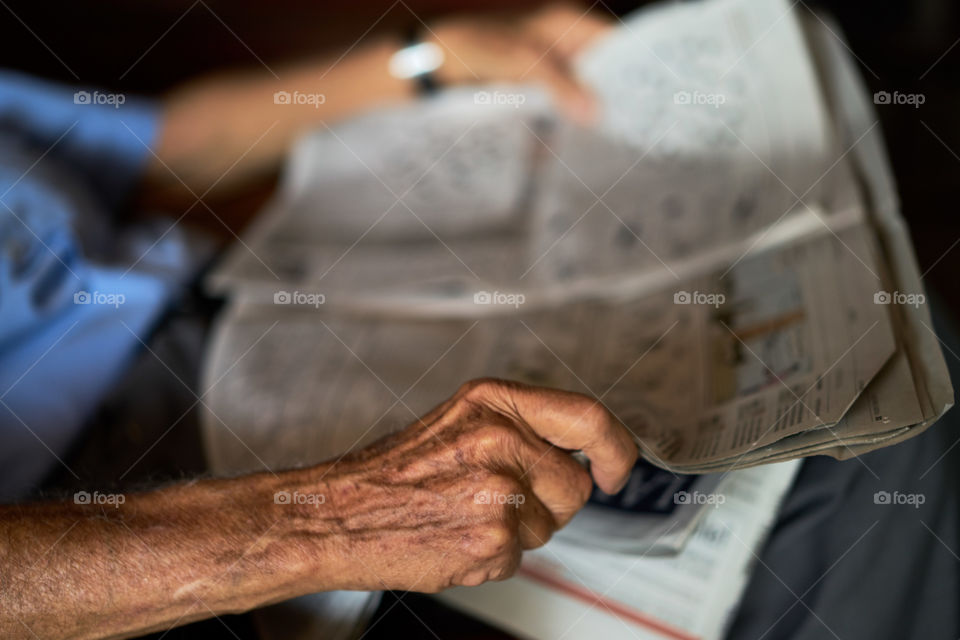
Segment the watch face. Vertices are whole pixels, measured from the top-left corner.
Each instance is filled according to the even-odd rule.
[[[391,75],[397,78],[405,79],[416,78],[434,72],[443,64],[445,57],[443,50],[436,44],[428,42],[420,42],[403,48],[394,53],[388,64],[388,68]]]

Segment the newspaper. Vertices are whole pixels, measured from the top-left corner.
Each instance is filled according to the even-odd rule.
[[[447,91],[429,102],[365,115],[308,136],[294,148],[278,195],[210,278],[210,286],[231,298],[213,333],[204,373],[204,440],[213,471],[229,473],[307,465],[344,454],[418,418],[471,377],[495,376],[579,391],[600,399],[634,433],[645,459],[670,474],[705,473],[687,488],[726,496],[726,503],[656,519],[605,517],[593,504],[545,548],[526,556],[519,578],[442,595],[446,600],[528,637],[721,637],[747,579],[749,567],[802,456],[823,454],[846,459],[918,434],[951,407],[954,397],[871,104],[844,45],[823,18],[807,19],[784,0],[708,0],[643,9],[583,55],[575,66],[603,103],[601,122],[591,131],[563,121],[542,91],[505,86]],[[264,623],[289,615],[286,605],[326,614],[280,634],[308,638],[323,622],[331,637],[351,637],[376,602],[375,594],[336,592],[277,606]],[[357,614],[329,614],[344,602]]]
[[[458,300],[464,316],[478,313],[471,296],[481,290],[524,292],[526,303],[552,305],[575,296],[599,295],[604,285],[620,290],[625,276],[642,289],[677,285],[680,276],[730,262],[745,253],[760,232],[774,222],[824,191],[823,170],[832,162],[829,118],[797,23],[784,3],[735,1],[644,11],[582,55],[577,70],[605,105],[599,128],[584,129],[560,119],[541,91],[513,87],[457,88],[427,102],[361,116],[337,128],[325,128],[302,140],[294,150],[279,197],[211,280],[217,289],[274,292],[279,284],[322,289],[330,302],[387,306],[402,313],[450,312]],[[825,212],[841,209],[822,197]]]
[[[526,268],[526,217],[546,154],[539,144],[555,115],[543,91],[513,89],[518,105],[477,104],[475,89],[448,90],[430,101],[360,116],[339,127],[319,130],[295,145],[276,198],[253,224],[240,249],[231,252],[209,281],[216,290],[232,292],[239,288],[269,296],[281,286],[321,289],[328,300],[395,309],[414,309],[460,299],[478,289],[478,281],[499,289]],[[480,93],[498,94],[501,90],[491,86]]]
[[[951,406],[953,396],[872,114],[847,55],[832,37],[808,26],[785,0],[711,0],[641,10],[582,56],[576,68],[603,103],[601,124],[592,131],[563,122],[541,92],[498,87],[448,92],[429,103],[369,114],[305,138],[293,153],[283,187],[263,217],[210,278],[213,288],[230,293],[232,303],[219,322],[207,364],[210,415],[207,442],[214,468],[233,471],[307,463],[359,447],[425,413],[471,377],[494,376],[578,391],[600,399],[632,431],[648,461],[678,474],[715,472],[817,454],[848,458],[917,434]]]

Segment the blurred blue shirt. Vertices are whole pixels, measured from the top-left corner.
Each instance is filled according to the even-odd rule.
[[[189,262],[178,252],[176,233],[165,234],[154,244],[121,232],[111,214],[136,183],[146,164],[158,127],[158,109],[151,103],[104,92],[67,89],[12,72],[0,71],[0,499],[18,497],[36,486],[63,457],[79,431],[147,335],[174,290],[176,266]],[[165,271],[152,268],[165,260],[173,268]]]

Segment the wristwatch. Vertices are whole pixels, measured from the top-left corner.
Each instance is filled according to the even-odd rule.
[[[440,86],[434,73],[443,63],[446,58],[443,49],[435,43],[424,41],[420,36],[420,30],[416,28],[411,28],[408,34],[405,46],[394,53],[391,57],[388,64],[389,71],[392,76],[401,79],[409,79],[414,81],[420,94],[427,95],[436,92]]]

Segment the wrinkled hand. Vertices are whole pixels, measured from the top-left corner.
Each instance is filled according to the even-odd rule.
[[[614,494],[625,484],[638,452],[629,432],[600,403],[579,394],[487,379],[466,383],[453,397],[405,429],[332,466],[326,479],[338,525],[343,534],[342,553],[352,559],[347,588],[398,589],[431,592],[456,585],[473,585],[509,577],[518,566],[522,550],[542,546],[556,529],[567,523],[588,498],[592,488],[591,476],[569,453],[579,449],[590,459],[593,478],[602,490]]]
[[[430,26],[427,38],[445,50],[445,62],[437,72],[439,79],[446,84],[471,84],[491,82],[530,83],[540,84],[550,91],[567,115],[584,124],[591,122],[596,110],[593,98],[576,80],[572,71],[573,59],[586,45],[610,28],[609,19],[584,7],[571,4],[554,4],[532,11],[495,16],[475,15],[447,19]]]

